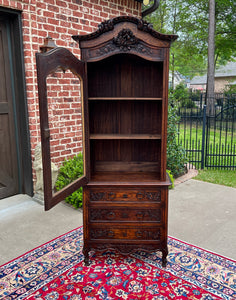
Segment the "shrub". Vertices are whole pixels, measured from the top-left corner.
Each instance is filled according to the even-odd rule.
[[[79,153],[79,154],[73,157],[74,158],[65,159],[60,169],[58,177],[55,185],[57,190],[60,190],[77,179],[83,175],[83,157],[82,153]],[[82,187],[81,187],[73,193],[66,198],[65,199],[66,202],[71,204],[72,205],[76,208],[82,207],[83,199],[83,191]]]
[[[235,85],[227,86],[224,91],[224,95],[226,98],[227,99],[227,103],[225,103],[229,106],[235,106],[236,104],[236,83]]]
[[[184,99],[186,100],[182,100],[180,103],[180,106],[183,108],[194,108],[195,106],[194,100],[193,102],[191,99]]]
[[[181,83],[176,86],[177,87],[173,90],[172,94],[173,98],[179,103],[180,107],[190,108],[194,108],[195,106],[195,104],[193,100],[191,100],[195,98],[193,98],[193,94],[190,94],[189,90],[185,87],[183,83]]]
[[[189,99],[189,94],[188,89],[183,85],[185,84],[181,83],[177,85],[173,91],[172,95],[173,97],[176,101],[177,102],[181,104],[183,102]]]
[[[189,95],[191,100],[194,101],[200,101],[201,99],[201,91],[199,90],[195,90],[197,91],[192,92],[194,91],[189,91]]]
[[[178,129],[177,125],[179,121],[179,118],[177,114],[177,107],[174,100],[170,97],[170,103],[168,109],[168,116],[167,137],[167,169],[169,169],[175,178],[176,177],[185,173],[185,169],[186,157],[184,148],[180,145],[177,144],[177,141]]]

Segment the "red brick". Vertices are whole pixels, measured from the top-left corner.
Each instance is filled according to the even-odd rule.
[[[48,23],[50,24],[57,25],[55,26],[59,25],[59,21],[54,18],[48,18]]]
[[[67,7],[67,3],[66,2],[68,1],[64,1],[56,0],[56,5],[60,7]]]
[[[56,16],[57,18],[62,20],[67,21],[68,17],[63,14],[57,14]]]
[[[54,12],[50,11],[43,11],[43,16],[51,18],[54,18],[55,14]]]
[[[43,2],[37,1],[37,7],[39,8],[46,9],[46,4]]]
[[[55,4],[55,0],[46,0],[45,2],[48,4],[56,5]]]
[[[59,8],[57,6],[49,5],[48,6],[48,10],[50,11],[59,12]]]
[[[78,5],[68,3],[70,4],[68,5],[69,9],[74,10],[78,10],[79,9]],[[81,1],[80,0],[80,2],[81,2]]]
[[[106,19],[108,19],[108,13],[105,13],[101,12],[100,16]]]
[[[80,18],[84,15],[83,14],[82,12],[78,10],[79,11],[74,11],[72,12],[73,16]]]
[[[48,31],[52,31],[52,33],[55,29],[55,26],[46,24],[43,24],[44,29]]]

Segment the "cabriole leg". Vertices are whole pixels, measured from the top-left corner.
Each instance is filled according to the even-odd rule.
[[[162,267],[166,267],[167,263],[168,248],[167,247],[163,250],[162,251]]]
[[[89,249],[87,247],[83,247],[84,262],[85,265],[88,266],[89,266],[90,262],[89,261]]]

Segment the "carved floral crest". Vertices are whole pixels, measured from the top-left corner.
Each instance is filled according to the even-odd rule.
[[[130,29],[123,29],[118,33],[117,37],[115,37],[113,38],[113,42],[116,46],[120,48],[120,50],[126,51],[131,49],[132,48],[136,47],[138,40]]]

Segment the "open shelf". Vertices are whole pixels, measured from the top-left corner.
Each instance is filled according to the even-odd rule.
[[[103,138],[101,135],[107,135],[107,138],[117,139],[121,138],[126,139],[159,139],[162,131],[162,109],[163,105],[162,101],[130,101],[132,100],[122,101],[119,100],[115,101],[91,101],[89,104],[89,114],[90,132],[93,138],[98,139]]]
[[[161,141],[158,139],[116,139],[112,140],[108,139],[95,139],[90,142],[91,165],[92,173],[107,172],[116,172],[120,173],[125,172],[136,172],[137,174],[150,173],[160,173],[161,167]]]
[[[89,100],[161,100],[163,96],[163,62],[157,62],[149,61],[134,55],[125,53],[108,57],[108,58],[95,62],[88,63],[88,82]]]
[[[161,139],[161,135],[159,134],[154,135],[150,134],[90,134],[90,139],[97,140],[122,140],[120,139],[127,140],[133,139],[131,140],[144,140],[148,139],[148,140],[152,139],[157,140]]]
[[[134,101],[138,100],[136,101],[162,101],[162,98],[145,97],[89,97],[88,100],[95,101],[95,100],[110,101],[116,100],[117,101],[121,100],[126,101],[132,100]]]

